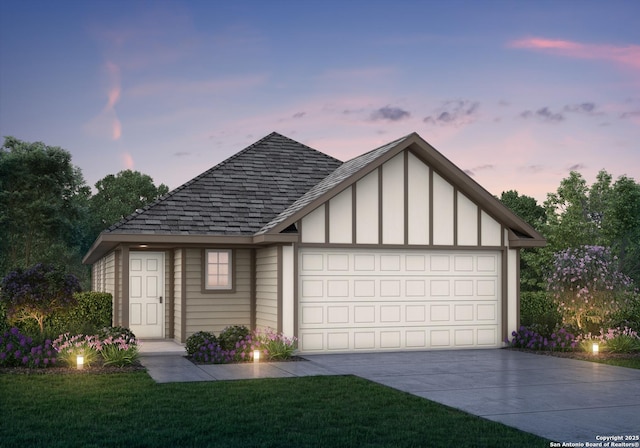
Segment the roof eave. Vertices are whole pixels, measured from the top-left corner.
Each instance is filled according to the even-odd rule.
[[[224,245],[228,246],[241,245],[253,245],[255,244],[253,235],[217,235],[195,234],[185,234],[181,235],[171,234],[115,233],[101,233],[90,249],[82,260],[83,264],[92,264],[94,263],[120,245],[141,246],[164,245],[176,246],[193,245],[213,245],[217,246]]]

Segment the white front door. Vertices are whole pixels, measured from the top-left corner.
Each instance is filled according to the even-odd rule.
[[[131,330],[137,337],[146,338],[164,338],[164,254],[160,252],[130,252],[129,269],[129,326]]]

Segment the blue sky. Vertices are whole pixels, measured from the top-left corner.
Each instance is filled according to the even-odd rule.
[[[572,169],[581,172],[590,184],[599,170],[640,179],[640,1],[332,1],[91,1],[3,1],[0,5],[0,135],[60,146],[70,151],[88,184],[127,168],[138,170],[173,189],[274,130],[344,161],[414,131],[494,194],[513,189],[542,201]]]

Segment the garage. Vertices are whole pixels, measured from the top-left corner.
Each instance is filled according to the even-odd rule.
[[[495,348],[500,346],[501,298],[501,250],[452,250],[444,251],[409,250],[301,248],[299,255],[298,313],[300,348],[303,353],[470,348]]]

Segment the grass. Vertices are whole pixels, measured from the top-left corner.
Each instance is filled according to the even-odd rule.
[[[549,447],[549,441],[536,436],[352,376],[330,377],[312,377],[242,381],[157,384],[144,372],[118,374],[38,375],[0,374],[0,447],[28,446],[33,447],[232,447],[452,447]]]
[[[595,356],[589,361],[616,366],[627,367],[629,368],[640,369],[640,357],[631,357],[627,358],[623,357],[605,357]]]

